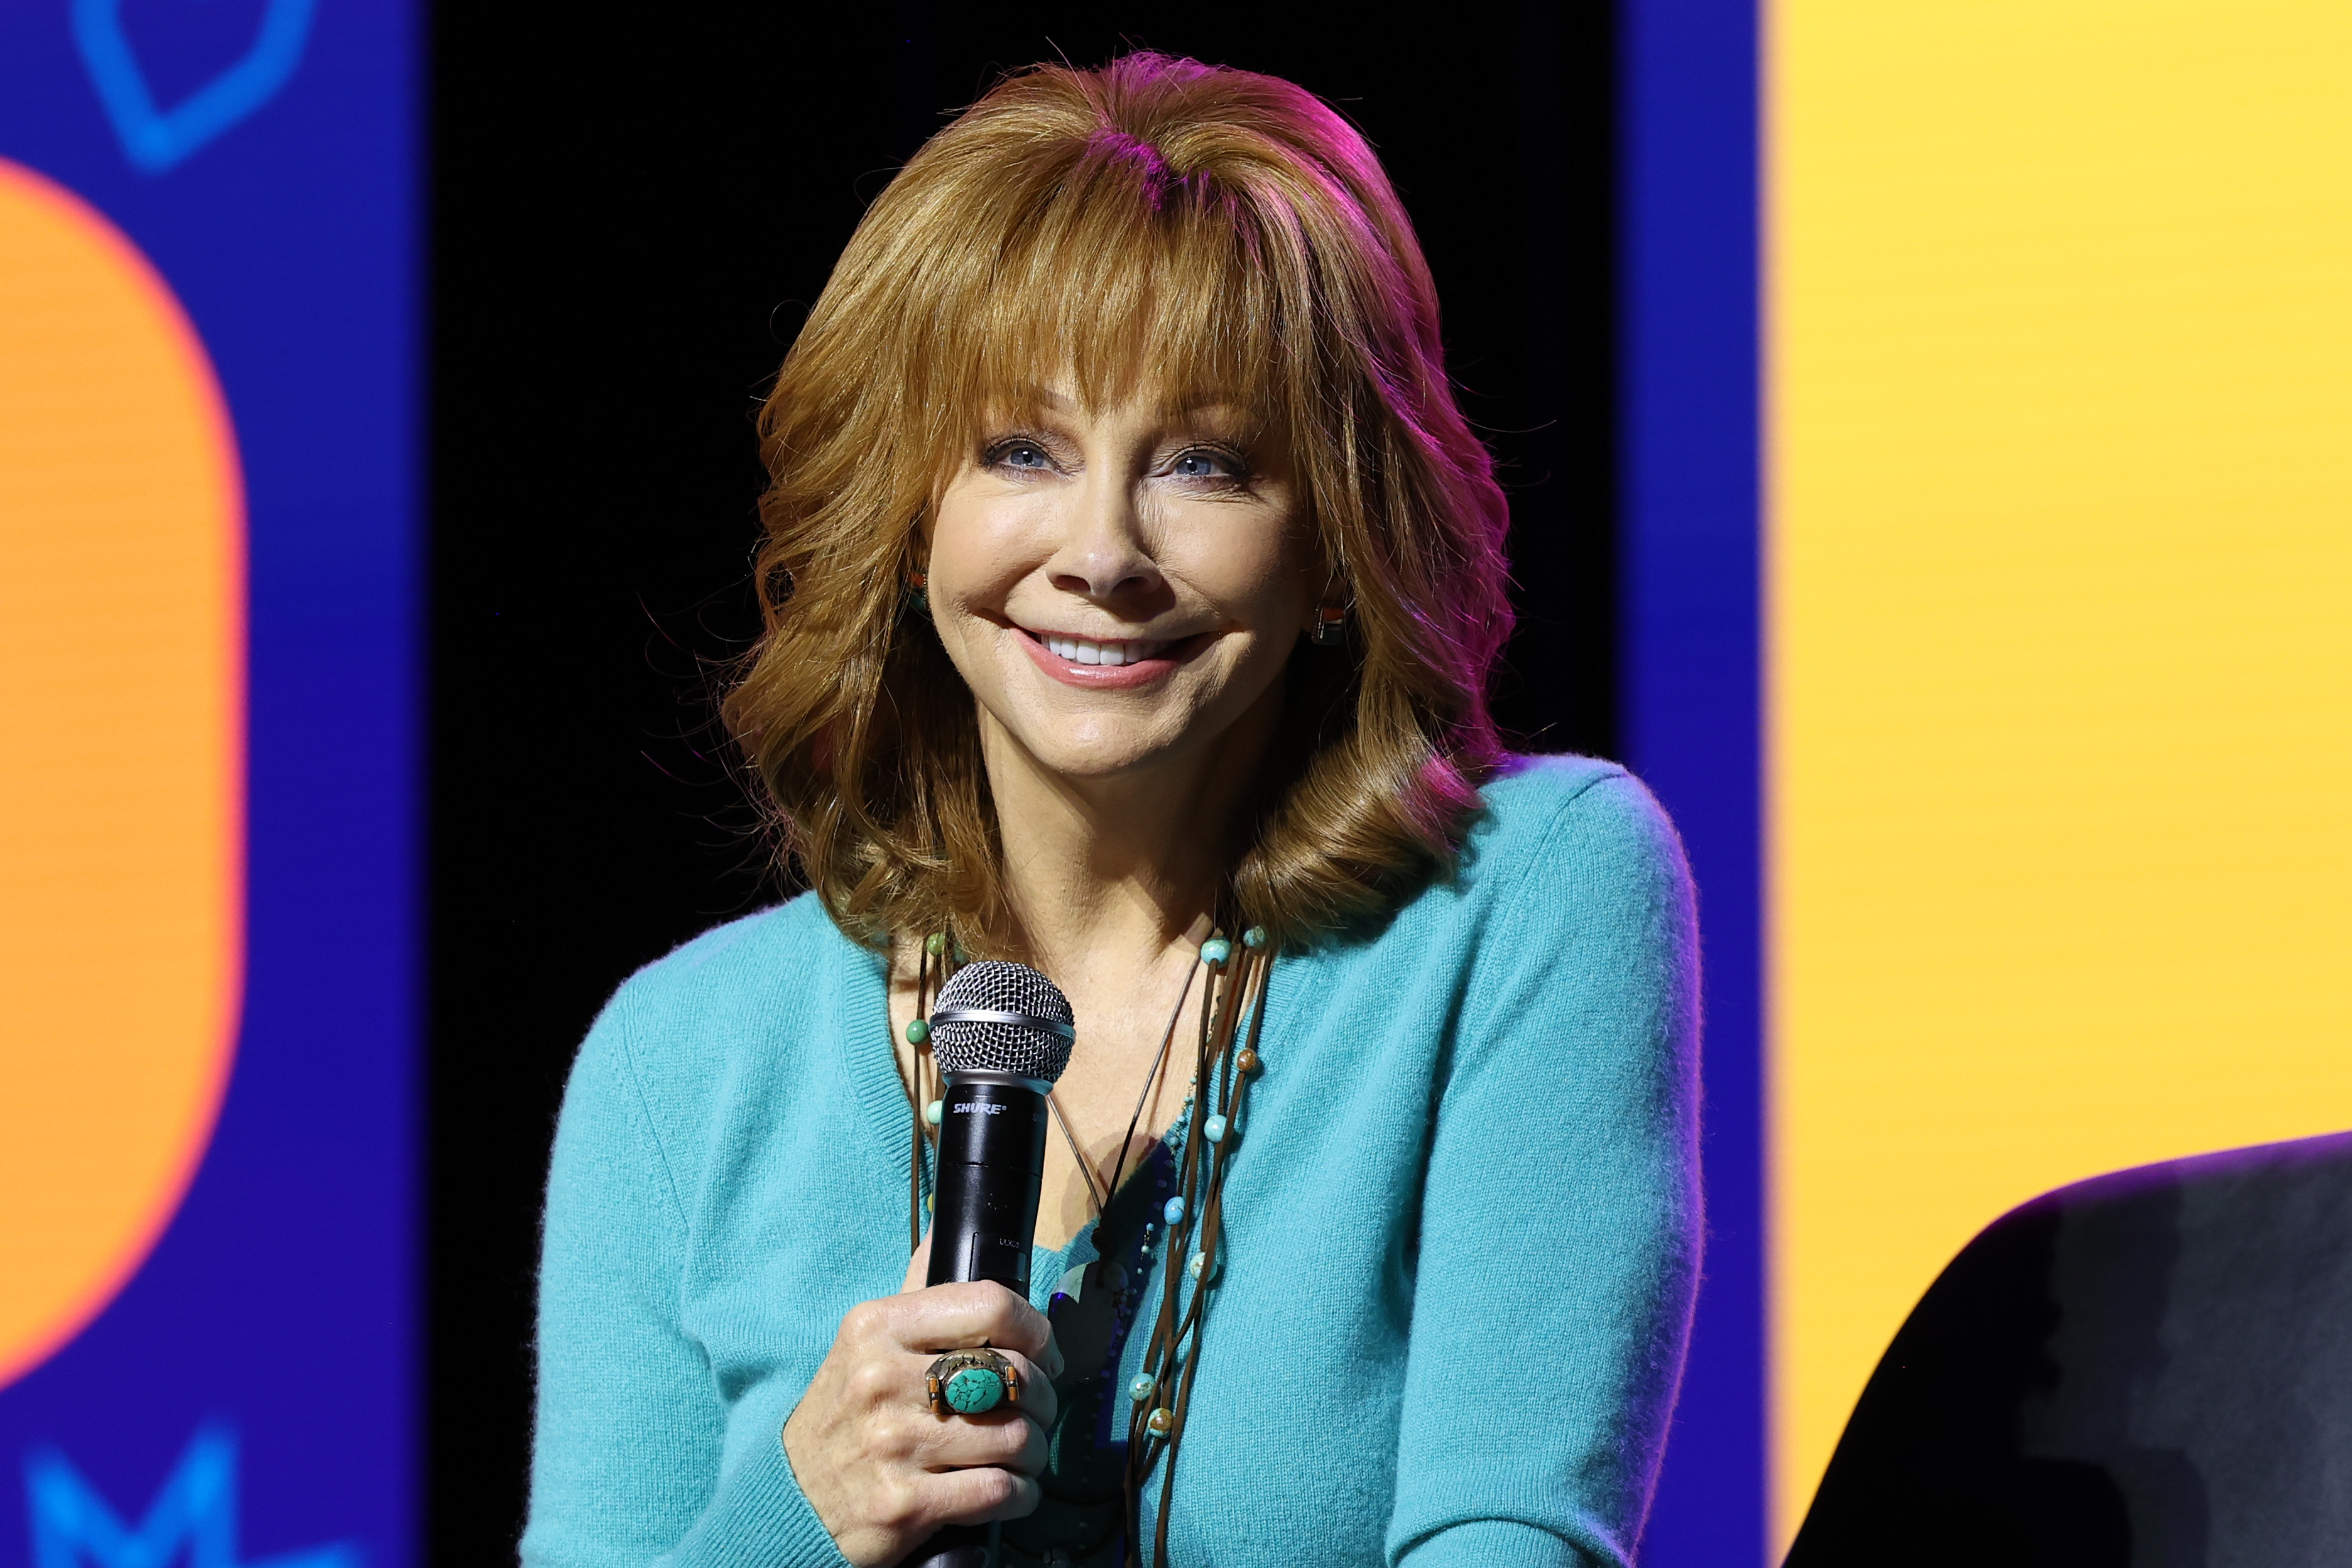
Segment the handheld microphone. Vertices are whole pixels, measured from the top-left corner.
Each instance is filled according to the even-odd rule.
[[[928,1285],[992,1279],[1025,1299],[1047,1134],[1046,1093],[1066,1067],[1075,1041],[1075,1015],[1062,992],[1036,970],[1007,961],[976,961],[957,971],[941,989],[929,1021],[932,1054],[944,1078]],[[907,1559],[909,1568],[996,1568],[999,1529],[992,1526],[945,1530]]]

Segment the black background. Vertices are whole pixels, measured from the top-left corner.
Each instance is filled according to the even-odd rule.
[[[591,8],[509,1],[441,7],[434,21],[431,1051],[427,1455],[429,1558],[438,1564],[510,1563],[524,1507],[530,1413],[531,1286],[541,1184],[564,1071],[588,1020],[616,983],[687,936],[777,895],[710,721],[709,691],[757,624],[746,578],[759,475],[751,419],[761,389],[866,205],[922,140],[1003,69],[1056,56],[1084,66],[1139,46],[1287,76],[1336,102],[1375,142],[1418,225],[1444,301],[1451,368],[1511,492],[1521,626],[1496,696],[1507,731],[1531,749],[1612,752],[1611,26],[1604,4],[1423,8],[1409,26],[1350,8],[1223,4],[940,8],[889,4],[821,17],[791,5]]]

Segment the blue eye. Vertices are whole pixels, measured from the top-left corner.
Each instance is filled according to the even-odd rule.
[[[1227,478],[1238,477],[1238,466],[1233,458],[1213,451],[1195,449],[1180,455],[1171,466],[1171,472],[1178,477],[1190,479]]]
[[[995,448],[992,460],[996,464],[1025,471],[1041,471],[1052,468],[1052,459],[1037,444],[1026,441],[1013,441]]]

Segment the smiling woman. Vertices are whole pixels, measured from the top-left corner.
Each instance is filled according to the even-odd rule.
[[[1162,816],[1168,829],[1195,842],[1214,842],[1232,817],[1283,706],[1280,681],[1325,572],[1283,447],[1230,406],[1170,408],[1140,396],[1098,411],[1065,394],[1049,394],[1019,436],[990,437],[942,490],[929,533],[928,600],[941,647],[976,698],[982,757],[1003,825],[1035,816],[1009,802],[1066,779],[1086,779],[1105,805],[1115,794],[1137,808],[1118,814],[1130,824]],[[1204,909],[1220,891],[1207,883],[1189,891]],[[1203,874],[1217,868],[1214,858],[1194,858]]]
[[[1286,81],[1150,56],[1015,75],[929,142],[869,211],[785,363],[765,410],[764,635],[725,709],[809,895],[704,936],[622,987],[574,1066],[551,1175],[541,1284],[540,1415],[527,1564],[929,1563],[940,1528],[1000,1521],[1008,1563],[1629,1563],[1646,1508],[1686,1330],[1698,1223],[1694,1162],[1695,934],[1680,846],[1645,791],[1610,763],[1505,756],[1487,710],[1486,682],[1507,630],[1501,492],[1445,379],[1432,281],[1393,190],[1360,134]],[[944,973],[977,955],[1023,960],[1055,978],[1076,1015],[1023,1299],[989,1282],[929,1285],[924,1194],[936,1178],[929,1005]],[[940,1354],[982,1350],[1015,1401],[933,1402]],[[1546,1268],[1497,1268],[1540,1239]]]
[[[1181,553],[1202,518],[1221,518],[1211,555],[1272,540],[1284,548],[1283,595],[1307,576],[1349,613],[1354,658],[1298,664],[1286,706],[1335,743],[1271,758],[1232,886],[1235,917],[1288,938],[1375,914],[1448,860],[1501,749],[1486,706],[1486,679],[1512,626],[1502,549],[1508,509],[1445,378],[1434,289],[1402,205],[1367,145],[1335,112],[1288,83],[1137,56],[1097,75],[1045,69],[1010,80],[925,148],[875,204],[812,313],[766,405],[768,639],[730,706],[802,866],[838,919],[866,935],[949,930],[972,952],[997,952],[1011,929],[980,793],[981,745],[955,626],[974,614],[1004,624],[1018,609],[952,603],[940,638],[895,636],[900,590],[953,508],[992,493],[991,516],[1093,515],[1090,528],[1154,527]],[[1173,680],[1156,711],[1234,718],[1230,686],[1282,666],[1306,605],[1282,636],[1188,625],[1199,672]],[[1145,595],[1177,591],[1159,567],[1076,624],[1066,603],[1028,630],[1142,641]],[[845,668],[841,638],[854,626],[865,633]]]

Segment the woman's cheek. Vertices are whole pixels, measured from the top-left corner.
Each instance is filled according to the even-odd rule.
[[[1192,533],[1206,546],[1192,564],[1191,580],[1208,594],[1223,612],[1261,636],[1272,636],[1292,618],[1303,625],[1306,608],[1301,552],[1291,542],[1295,530],[1286,509],[1270,508],[1249,519],[1246,528],[1234,528],[1234,518],[1222,508],[1215,508]]]

